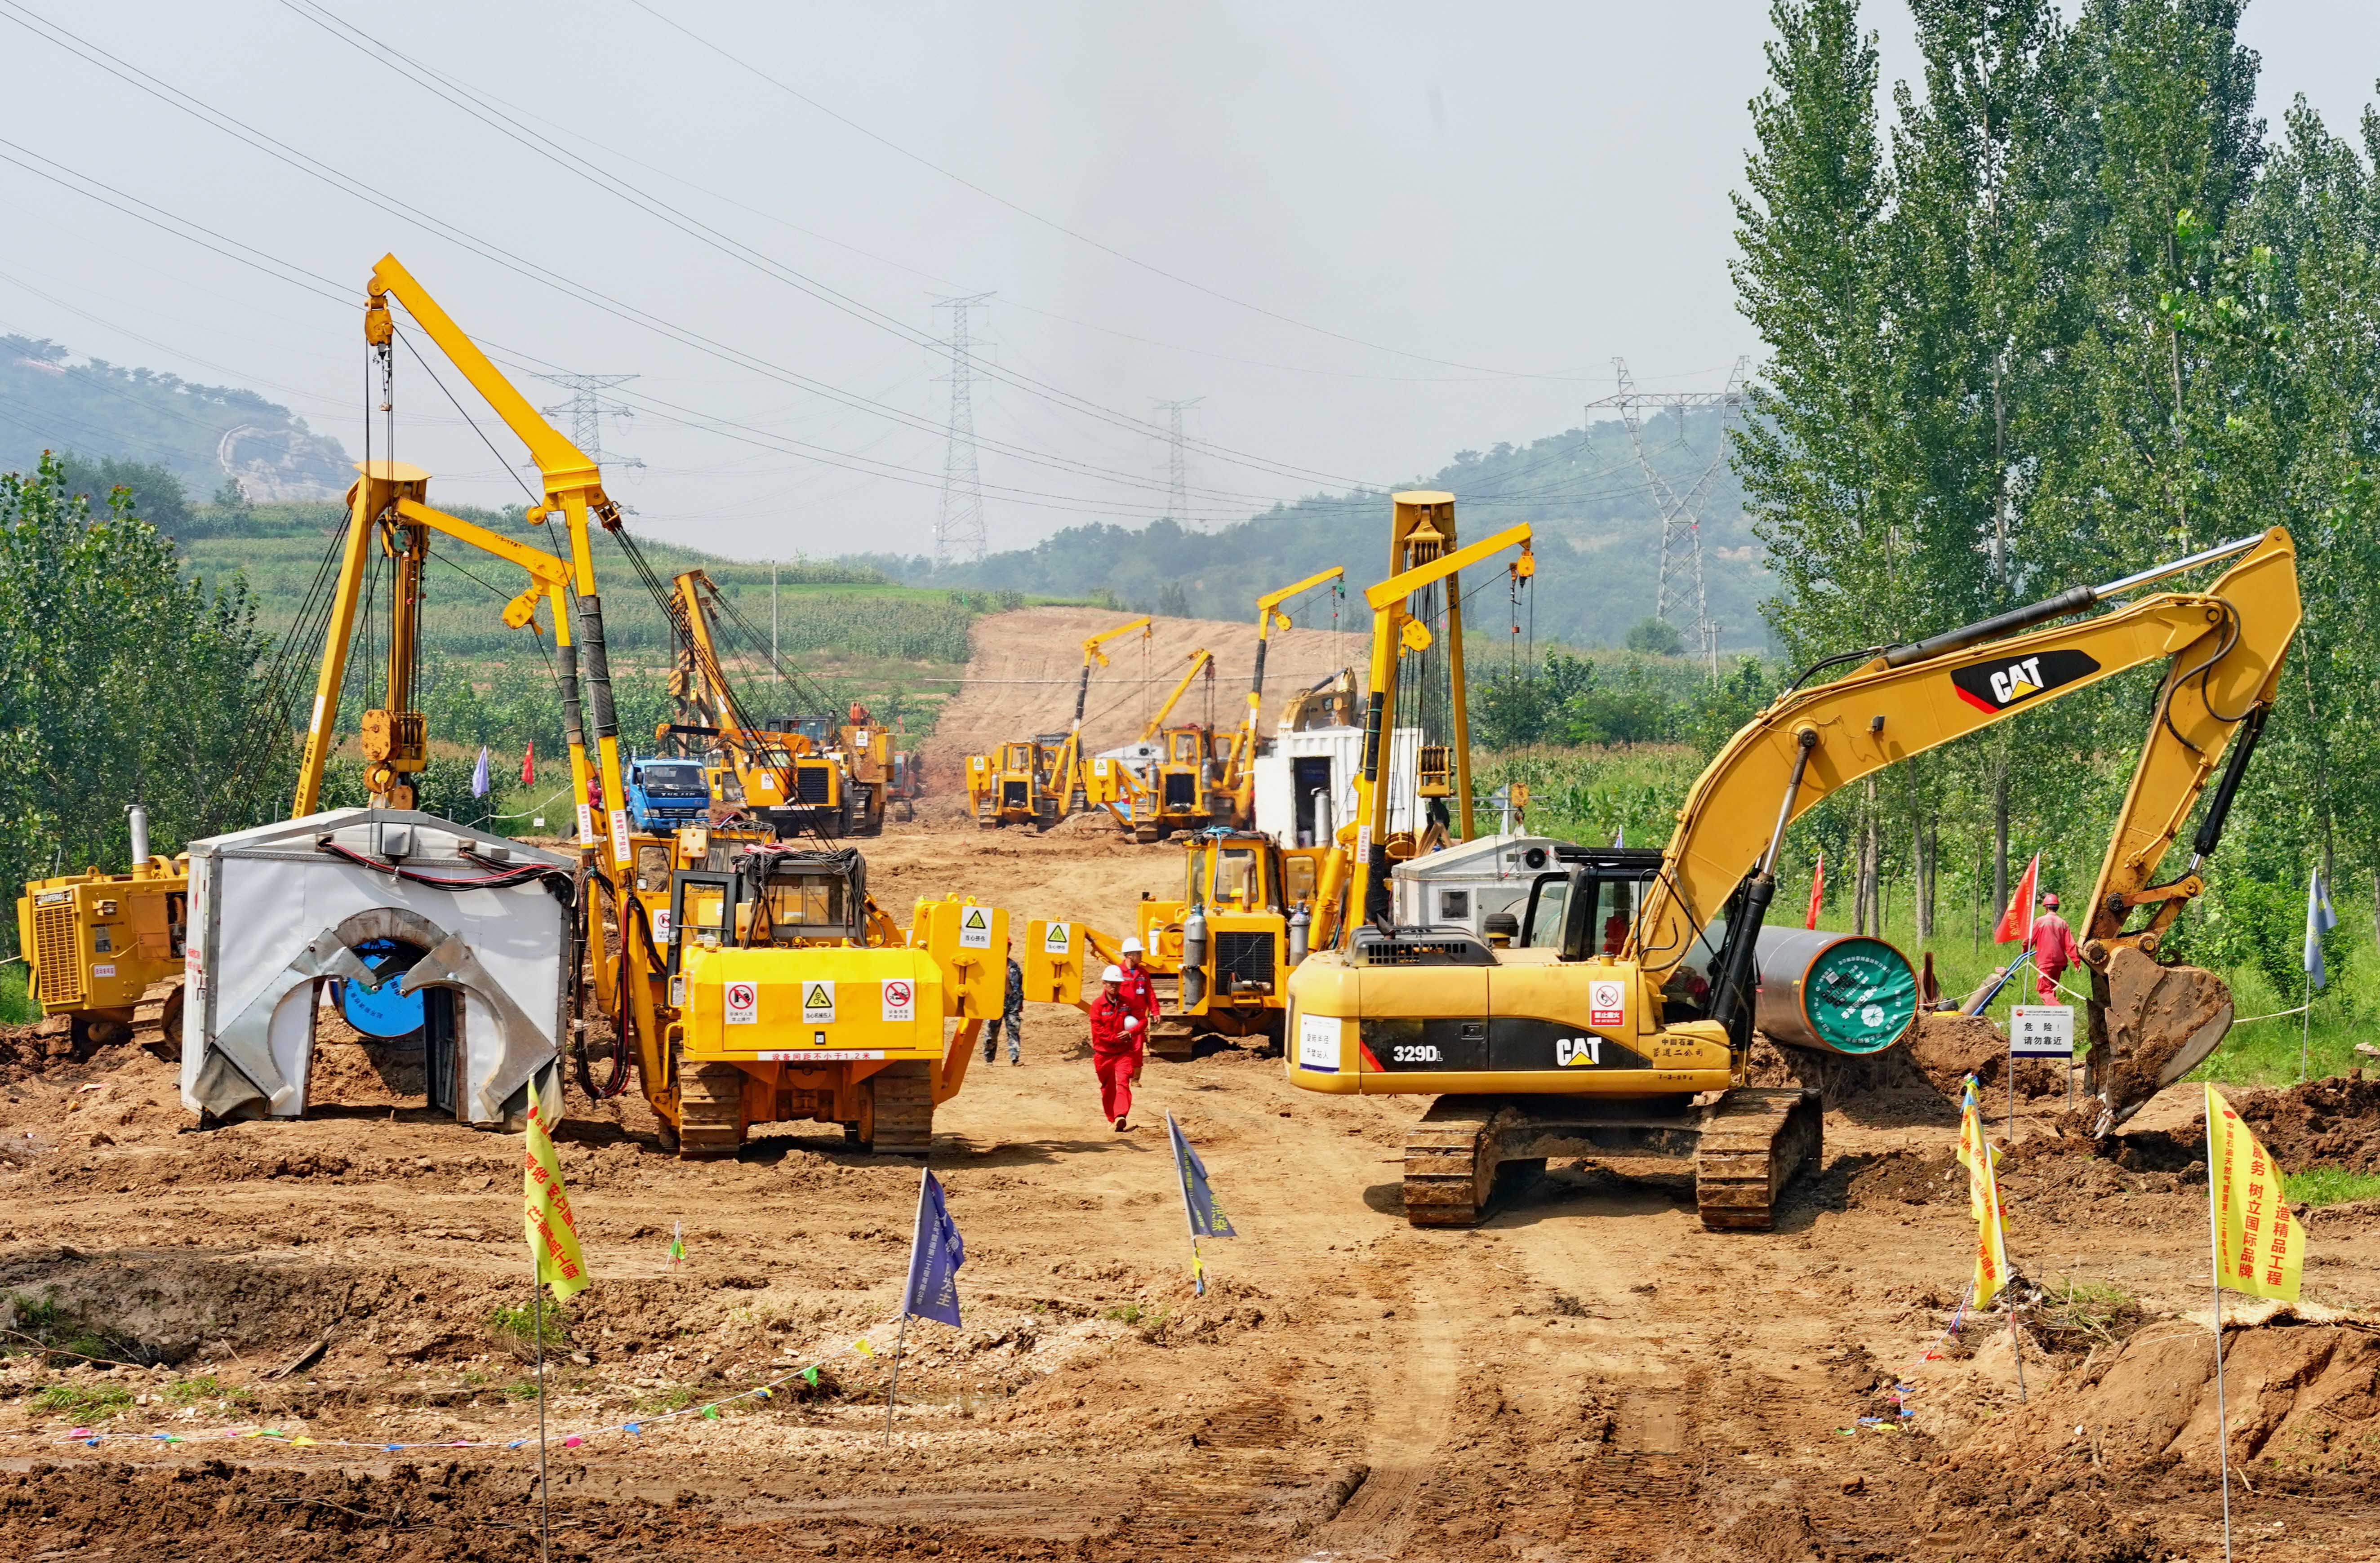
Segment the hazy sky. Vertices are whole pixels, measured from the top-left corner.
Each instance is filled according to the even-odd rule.
[[[1611,388],[1615,355],[1650,389],[1715,389],[1755,342],[1734,312],[1726,262],[1767,10],[1751,0],[1645,5],[765,6],[714,0],[594,0],[582,4],[219,0],[199,5],[0,0],[0,156],[84,177],[261,252],[299,281],[279,280],[0,161],[0,325],[105,357],[261,390],[359,451],[364,352],[354,305],[372,261],[392,248],[542,405],[563,394],[526,370],[635,373],[605,444],[648,463],[611,481],[651,533],[744,556],[928,549],[941,489],[948,314],[935,297],[990,292],[975,405],[991,546],[1018,547],[1076,520],[1141,520],[1167,510],[1163,399],[1204,398],[1186,417],[1193,512],[1205,523],[1236,519],[1276,498],[1434,470],[1455,450],[1557,433]],[[2380,6],[2262,0],[2248,10],[2269,116],[2303,91],[2336,129],[2350,130],[2380,67]],[[499,504],[521,491],[409,357],[398,355],[399,454],[434,471],[433,499]],[[35,36],[16,18],[42,18],[154,80],[139,87]],[[176,90],[286,146],[283,161],[164,102]],[[1900,5],[1870,5],[1890,77],[1913,67]],[[419,217],[385,210],[296,167],[311,160]],[[365,50],[393,49],[461,108]],[[508,463],[520,449],[465,392]],[[523,273],[540,266],[601,301]]]

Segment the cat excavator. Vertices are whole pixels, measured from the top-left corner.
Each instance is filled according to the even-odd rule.
[[[1298,1088],[1330,1094],[1424,1094],[1437,1097],[1408,1140],[1402,1165],[1405,1215],[1416,1226],[1470,1226],[1482,1219],[1499,1185],[1541,1169],[1548,1157],[1670,1156],[1693,1161],[1700,1218],[1710,1230],[1770,1230],[1785,1185],[1820,1158],[1823,1117],[1817,1093],[1747,1085],[1756,987],[1755,951],[1785,830],[1826,796],[1889,765],[2134,668],[2163,661],[2150,727],[2079,931],[2090,983],[2088,1069],[2100,1135],[2211,1054],[2231,1024],[2230,994],[2212,973],[2159,960],[2160,948],[2203,879],[2272,703],[2301,612],[2292,539],[2278,527],[2097,586],[2085,586],[1924,639],[1855,651],[1819,662],[1731,738],[1694,783],[1659,859],[1552,865],[1532,883],[1516,940],[1497,948],[1464,930],[1391,927],[1381,760],[1383,713],[1395,709],[1401,651],[1427,645],[1428,631],[1406,600],[1499,542],[1444,553],[1368,591],[1375,620],[1349,909],[1336,949],[1315,952],[1290,977],[1286,1074]],[[2213,781],[2184,872],[2160,880],[2160,865]],[[1396,495],[1401,536],[1444,501],[1444,535],[1452,536],[1450,496]],[[2151,584],[2226,561],[2229,567],[2204,588],[2134,596]],[[1623,941],[1600,938],[1612,915],[1625,917]],[[1852,672],[1814,688],[1810,677],[1850,663]]]

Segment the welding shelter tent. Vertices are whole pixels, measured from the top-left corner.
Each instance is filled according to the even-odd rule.
[[[189,1110],[217,1118],[303,1116],[322,982],[333,979],[437,994],[424,1044],[428,1100],[465,1121],[497,1126],[520,1117],[532,1073],[546,1102],[560,1102],[560,1042],[565,1034],[574,928],[576,860],[414,811],[343,809],[191,842],[181,1094]],[[468,888],[443,888],[427,880],[463,881]]]

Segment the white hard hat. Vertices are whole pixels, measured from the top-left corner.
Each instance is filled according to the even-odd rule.
[[[1100,981],[1108,983],[1122,983],[1124,975],[1119,966],[1110,964],[1102,970]]]
[[[1144,950],[1142,943],[1137,938],[1126,938],[1121,945],[1121,951],[1124,953],[1141,953]]]

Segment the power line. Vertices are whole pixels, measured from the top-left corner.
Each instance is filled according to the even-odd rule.
[[[1743,387],[1749,369],[1749,357],[1739,357],[1721,391],[1655,393],[1636,390],[1623,357],[1613,358],[1618,392],[1586,404],[1587,409],[1617,409],[1661,513],[1662,529],[1655,617],[1667,621],[1671,558],[1682,534],[1690,551],[1694,581],[1697,655],[1706,660],[1712,680],[1718,677],[1718,640],[1719,626],[1710,618],[1697,503],[1727,458],[1726,424],[1748,399]],[[1652,464],[1645,442],[1644,411],[1648,407],[1672,411],[1677,421],[1678,443],[1683,445],[1688,411],[1718,407],[1722,413],[1721,428],[1711,460],[1696,481],[1682,495]]]
[[[638,378],[636,374],[548,374],[540,376],[571,392],[568,401],[539,409],[545,417],[567,418],[571,442],[600,466],[644,468],[645,463],[636,456],[605,455],[601,427],[604,418],[633,418],[634,409],[619,402],[603,400],[600,394]]]
[[[950,310],[953,323],[949,333],[950,372],[941,378],[951,386],[945,461],[939,513],[934,531],[934,561],[937,568],[951,563],[978,563],[987,552],[987,531],[973,416],[971,386],[974,374],[969,311],[988,306],[990,293],[937,299],[935,309]]]

